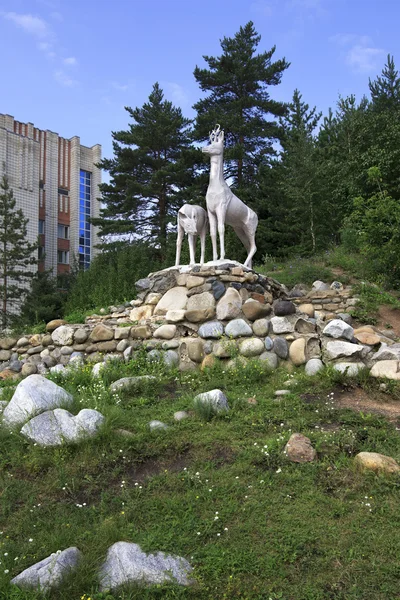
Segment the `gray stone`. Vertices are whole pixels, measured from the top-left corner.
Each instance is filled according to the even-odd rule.
[[[213,353],[216,357],[221,358],[229,358],[237,352],[237,343],[232,340],[223,340],[214,343],[213,348]]]
[[[35,364],[30,362],[27,362],[23,364],[21,369],[21,373],[23,377],[27,377],[33,375],[37,373],[37,368]]]
[[[228,288],[223,296],[219,301],[217,305],[217,319],[222,320],[229,320],[234,319],[239,316],[242,306],[242,300],[240,295],[238,291],[233,288]]]
[[[75,547],[71,547],[61,551],[57,551],[46,558],[28,568],[12,579],[11,583],[21,588],[39,588],[41,592],[46,592],[60,585],[64,577],[76,568],[82,556],[80,551]]]
[[[157,377],[150,375],[141,375],[143,376],[125,377],[120,379],[114,382],[110,385],[109,390],[112,393],[116,393],[122,391],[138,390],[142,386],[148,384],[157,382]]]
[[[371,356],[371,360],[375,362],[379,361],[400,360],[400,344],[394,344],[390,346],[383,342],[382,343],[378,351]]]
[[[45,447],[52,446],[57,446],[67,443],[75,443],[94,436],[104,421],[103,415],[96,410],[88,409],[83,409],[75,416],[63,409],[55,409],[40,414],[32,419],[22,427],[21,434],[31,441]]]
[[[53,365],[55,366],[50,367],[50,372],[59,373],[66,373],[66,370],[64,365],[60,364]]]
[[[19,338],[16,344],[18,348],[27,346],[29,344],[29,340],[25,337]]]
[[[273,347],[274,342],[273,341],[268,335],[265,339],[264,343],[266,351],[271,351]]]
[[[185,317],[185,312],[187,312],[183,309],[179,309],[181,310],[168,310],[168,311],[165,316],[166,321],[170,323],[177,323],[183,321]]]
[[[73,351],[73,348],[70,346],[64,346],[60,348],[61,354],[62,355],[66,355],[64,356],[71,355],[72,355]]]
[[[11,352],[8,350],[0,350],[0,362],[8,361],[11,357]]]
[[[316,325],[312,321],[307,319],[299,318],[296,322],[295,327],[295,331],[299,333],[304,334],[314,333],[316,330]]]
[[[199,294],[195,295],[189,298],[187,302],[187,311],[201,310],[208,309],[214,309],[216,303],[214,298],[212,294],[208,292],[206,292]]]
[[[314,376],[315,375],[324,368],[324,364],[323,363],[320,359],[316,358],[311,358],[313,359],[308,360],[305,366],[305,371],[306,375],[310,376]]]
[[[156,430],[165,430],[169,429],[168,425],[158,420],[153,420],[149,422],[149,427],[151,431]]]
[[[179,357],[177,352],[171,349],[163,353],[162,358],[164,362],[165,365],[170,368],[174,368],[178,366],[179,362]]]
[[[265,349],[263,341],[257,338],[249,338],[251,339],[246,339],[240,342],[239,346],[239,350],[241,355],[247,357],[252,357],[257,356],[263,353]]]
[[[394,380],[400,380],[400,361],[396,360],[383,360],[374,364],[369,374],[373,377],[391,379]]]
[[[328,323],[323,330],[322,334],[330,337],[337,338],[335,339],[344,338],[350,340],[352,340],[354,336],[354,329],[344,321],[339,319],[334,319]]]
[[[179,347],[180,343],[178,339],[173,339],[171,340],[167,340],[162,343],[162,349],[165,350],[175,349]]]
[[[249,320],[254,321],[264,318],[271,313],[271,305],[268,303],[260,302],[254,298],[250,298],[243,303],[242,310],[244,314]]]
[[[126,542],[117,542],[108,549],[106,559],[101,568],[99,575],[101,591],[114,590],[122,585],[131,583],[144,584],[161,584],[165,582],[173,582],[183,585],[190,585],[192,582],[189,577],[193,567],[182,557],[165,554],[161,552],[154,554],[147,554],[142,551],[139,545]]]
[[[3,412],[6,407],[8,403],[7,401],[1,400],[0,401],[0,415]],[[2,388],[0,388],[0,389],[4,389]],[[1,398],[1,393],[0,396]]]
[[[325,291],[329,290],[329,285],[319,280],[317,280],[313,282],[312,287],[312,291]]]
[[[339,313],[337,314],[338,318],[339,318],[349,325],[352,325],[353,320],[351,315],[348,313]]]
[[[129,337],[129,327],[120,327],[114,330],[114,339],[118,341],[126,339]]]
[[[131,359],[133,351],[133,350],[132,346],[130,346],[124,350],[123,354],[123,358],[125,362],[127,362]]]
[[[154,311],[154,315],[164,315],[170,310],[182,310],[186,309],[187,301],[187,294],[188,290],[184,287],[174,287],[167,291],[156,306]]]
[[[271,352],[265,351],[267,352],[263,352],[259,357],[259,360],[263,361],[263,362],[268,364],[268,367],[272,369],[276,369],[277,368],[279,363],[277,355],[273,352]]]
[[[270,320],[265,318],[261,318],[263,319],[257,319],[257,320],[253,322],[252,327],[253,331],[256,336],[263,337],[267,336],[269,331],[270,325]]]
[[[105,366],[105,363],[96,363],[92,368],[92,376],[93,378],[97,378],[100,377],[101,373]]]
[[[277,300],[279,301],[275,302],[273,306],[275,315],[278,316],[285,316],[296,313],[296,308],[293,302],[285,300]]]
[[[56,360],[51,356],[44,356],[42,359],[43,364],[48,368],[54,367],[56,364]]]
[[[342,363],[338,363],[334,364],[333,368],[337,371],[351,377],[357,375],[359,371],[365,368],[366,368],[364,364],[365,363],[359,362],[357,363],[343,362]]]
[[[280,389],[282,390],[277,390],[274,392],[274,396],[279,397],[280,397],[291,394],[292,392],[290,390],[284,389]]]
[[[40,364],[36,365],[37,371],[37,373],[41,375],[46,375],[48,372],[48,368],[42,363],[38,363]]]
[[[34,375],[29,376],[19,383],[11,400],[3,414],[3,424],[8,427],[15,427],[23,424],[29,419],[43,412],[62,406],[70,406],[73,401],[73,397],[62,388],[51,381],[39,375]]]
[[[89,332],[86,330],[82,328],[75,330],[74,335],[74,342],[78,344],[83,343],[86,341],[89,335]]]
[[[274,352],[276,353],[278,357],[285,360],[288,357],[289,349],[287,341],[283,338],[276,338],[274,339],[273,348]]]
[[[233,338],[251,336],[253,333],[252,329],[248,323],[242,319],[234,319],[227,324],[225,328],[225,334],[229,337]]]
[[[178,411],[174,413],[174,420],[179,421],[183,420],[189,417],[189,414],[185,411]]]
[[[74,336],[74,330],[71,326],[63,325],[53,331],[51,335],[52,340],[55,345],[60,346],[68,346],[73,344]]]
[[[153,349],[149,351],[147,355],[147,360],[150,362],[160,362],[163,357],[163,355],[161,351],[157,349]]]
[[[121,339],[118,343],[116,348],[117,352],[124,352],[129,346],[130,345],[127,339]]]
[[[216,301],[217,301],[224,295],[226,290],[225,286],[221,281],[217,280],[216,280],[212,282],[212,290],[211,290]]]
[[[294,325],[285,317],[272,317],[270,322],[271,322],[272,329],[274,334],[292,333],[294,330]]]
[[[328,342],[326,347],[327,357],[332,360],[343,358],[357,358],[361,357],[364,349],[364,347],[359,345],[348,342],[340,341],[336,341]]]
[[[70,366],[79,367],[84,365],[84,354],[81,352],[74,351],[70,356],[69,364]]]
[[[167,340],[171,339],[176,335],[176,331],[177,331],[176,325],[170,324],[161,326],[155,330],[153,336],[156,338],[167,339]]]
[[[342,291],[343,289],[343,285],[341,282],[337,281],[333,281],[331,285],[330,284],[330,289],[338,291]]]
[[[12,347],[16,345],[17,341],[17,339],[16,338],[6,337],[2,337],[4,338],[0,338],[0,349],[6,350],[10,350]]]
[[[110,327],[103,324],[99,324],[94,328],[90,334],[89,338],[93,343],[100,342],[105,342],[110,341],[114,339],[114,330]]]
[[[211,321],[205,323],[201,325],[198,331],[198,335],[203,338],[208,338],[217,339],[222,336],[224,332],[224,328],[223,324],[218,321]]]
[[[9,365],[9,369],[17,373],[18,373],[21,371],[22,367],[22,362],[18,360],[12,360]]]
[[[217,412],[229,410],[228,400],[224,393],[220,389],[215,389],[208,392],[202,393],[195,396],[194,401],[194,405],[198,404],[209,405]]]

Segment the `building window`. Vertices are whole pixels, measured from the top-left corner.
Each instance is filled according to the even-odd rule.
[[[38,233],[41,234],[45,234],[45,221],[43,220],[39,220],[38,225]]]
[[[44,246],[39,246],[38,249],[38,259],[39,261],[43,261],[45,257],[45,250]]]
[[[80,190],[79,213],[79,249],[78,247],[79,265],[82,268],[87,269],[90,264],[91,244],[90,223],[89,221],[91,213],[91,172],[80,170]]]
[[[58,264],[69,264],[69,251],[59,250],[58,251],[57,255],[58,261],[57,259]]]
[[[69,226],[58,224],[58,230],[57,237],[60,239],[69,239]]]

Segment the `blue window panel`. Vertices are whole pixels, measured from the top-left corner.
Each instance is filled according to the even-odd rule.
[[[85,255],[89,255],[90,257],[90,248],[85,248]]]
[[[84,251],[84,247],[83,246],[79,246],[79,253],[82,253],[83,255]]]

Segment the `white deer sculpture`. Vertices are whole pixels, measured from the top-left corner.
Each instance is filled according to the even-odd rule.
[[[195,265],[195,256],[197,236],[200,236],[201,248],[201,253],[200,264],[204,264],[205,243],[208,226],[207,212],[201,206],[185,204],[178,210],[178,232],[176,246],[176,259],[175,266],[180,265],[180,260],[181,248],[184,235],[187,234],[188,236],[190,259],[190,265]]]
[[[202,148],[203,153],[209,154],[211,164],[209,185],[206,196],[206,202],[210,227],[214,261],[218,260],[217,241],[217,228],[219,233],[220,247],[220,260],[225,259],[225,247],[224,243],[225,223],[231,225],[248,252],[244,265],[251,268],[252,258],[256,252],[255,235],[258,223],[258,218],[255,212],[244,204],[241,200],[234,195],[224,179],[223,166],[224,132],[218,123],[210,134],[210,144]]]

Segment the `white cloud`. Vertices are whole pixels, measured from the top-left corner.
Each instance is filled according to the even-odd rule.
[[[166,88],[167,94],[170,98],[174,104],[176,104],[181,107],[187,107],[189,104],[189,97],[187,93],[184,88],[180,84],[173,82],[165,82],[164,87]]]
[[[331,37],[329,41],[336,43],[342,50],[342,54],[345,62],[353,71],[365,73],[376,70],[386,53],[384,49],[373,46],[373,42],[369,36],[352,34],[338,34]]]
[[[74,57],[68,57],[64,59],[63,60],[64,65],[69,66],[73,66],[77,65],[77,59]]]
[[[78,82],[62,70],[56,70],[54,73],[54,77],[57,82],[61,85],[65,87],[72,87],[76,86]]]
[[[127,91],[129,88],[129,84],[120,84],[117,82],[112,82],[111,84],[113,88],[119,91]]]
[[[347,64],[355,70],[361,72],[368,72],[376,70],[385,55],[385,51],[383,49],[359,45],[354,45],[348,52],[346,58]]]
[[[45,20],[39,17],[29,14],[20,14],[13,12],[6,12],[8,13],[3,13],[3,17],[8,20],[14,23],[18,27],[22,29],[27,33],[41,39],[45,39],[51,37],[51,30]]]

